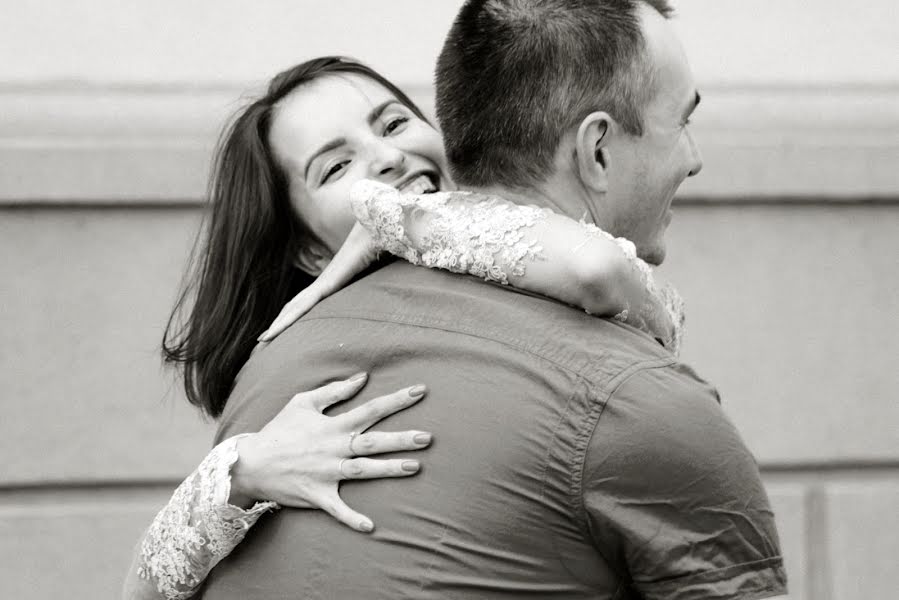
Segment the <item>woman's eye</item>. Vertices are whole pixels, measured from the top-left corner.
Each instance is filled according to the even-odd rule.
[[[384,135],[390,135],[396,131],[411,119],[407,117],[397,117],[390,120],[386,125],[384,129]]]
[[[327,183],[331,178],[342,170],[350,161],[342,161],[337,163],[328,169],[321,180],[321,184]]]

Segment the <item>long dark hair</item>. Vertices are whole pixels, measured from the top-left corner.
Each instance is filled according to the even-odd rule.
[[[333,56],[310,60],[281,72],[272,79],[265,94],[238,112],[219,137],[214,157],[209,189],[211,207],[190,263],[187,278],[170,317],[161,343],[165,362],[181,367],[187,399],[213,418],[221,414],[237,374],[250,355],[259,334],[266,329],[286,301],[314,280],[293,265],[303,240],[313,236],[291,205],[287,175],[275,160],[267,141],[276,103],[300,86],[327,74],[350,73],[365,76],[382,85],[419,117],[425,119],[420,110],[400,89],[371,68],[353,59]]]

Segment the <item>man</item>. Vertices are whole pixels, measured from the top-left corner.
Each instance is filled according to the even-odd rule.
[[[290,399],[285,390],[310,389],[360,367],[372,373],[367,392],[380,393],[423,379],[429,387],[428,400],[390,419],[389,429],[423,428],[436,434],[422,473],[400,489],[384,481],[344,485],[343,495],[351,505],[363,506],[378,526],[373,535],[363,536],[320,514],[283,510],[256,525],[242,545],[211,574],[205,598],[285,597],[296,598],[769,598],[785,593],[785,578],[773,518],[754,460],[719,407],[717,392],[648,335],[614,321],[596,319],[557,302],[398,262],[370,274],[319,305],[247,364],[226,407],[219,438],[260,428]],[[661,263],[672,195],[682,181],[702,168],[686,122],[700,100],[682,50],[668,23],[665,1],[560,0],[540,2],[485,0],[463,5],[441,54],[437,72],[438,112],[454,177],[463,188],[494,193],[522,203],[546,205],[577,219],[586,214],[609,232],[632,239],[645,260]]]

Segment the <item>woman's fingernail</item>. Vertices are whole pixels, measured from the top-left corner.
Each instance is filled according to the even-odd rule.
[[[402,464],[402,470],[409,472],[415,472],[419,470],[419,463],[416,461],[404,461]]]
[[[359,523],[359,529],[365,532],[369,532],[373,531],[374,525],[370,520],[364,519]]]
[[[422,385],[417,385],[411,388],[410,388],[408,392],[409,396],[414,397],[418,397],[424,394],[426,390],[426,386]]]
[[[363,371],[356,374],[351,377],[348,381],[351,383],[357,383],[361,381],[367,377],[367,373]]]
[[[431,434],[427,433],[418,433],[413,438],[414,442],[418,444],[428,444],[431,442],[432,438]]]

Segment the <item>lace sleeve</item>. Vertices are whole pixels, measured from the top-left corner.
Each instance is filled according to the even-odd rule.
[[[628,239],[621,237],[616,238],[609,233],[590,223],[580,222],[580,225],[589,237],[600,238],[610,241],[618,247],[626,258],[635,276],[639,278],[647,292],[643,302],[635,309],[628,304],[612,318],[627,323],[654,334],[661,334],[661,342],[676,355],[679,354],[683,337],[685,320],[684,303],[682,298],[675,288],[669,284],[657,285],[651,267],[636,255],[636,246]]]
[[[236,444],[241,435],[226,440],[214,448],[195,471],[177,488],[170,501],[157,515],[147,532],[141,544],[137,570],[140,578],[154,583],[159,593],[171,600],[182,600],[192,596],[214,566],[230,553],[243,540],[248,530],[266,510],[279,508],[275,502],[260,502],[247,511],[227,503],[230,493],[230,468],[238,459]]]
[[[582,308],[593,314],[615,318],[648,332],[674,352],[678,351],[683,329],[683,304],[674,288],[656,286],[650,266],[637,257],[634,244],[623,238],[616,238],[592,224],[580,223],[546,209],[515,204],[498,197],[469,192],[442,192],[420,195],[404,195],[394,188],[374,181],[362,180],[351,189],[351,201],[356,218],[372,235],[376,246],[417,265],[473,275],[541,294]]]
[[[544,218],[548,211],[530,206],[515,205],[499,198],[466,192],[442,192],[414,196],[401,194],[395,188],[364,179],[352,187],[351,198],[356,218],[371,233],[379,247],[414,264],[473,275],[503,284],[509,284],[509,275],[524,276],[525,262],[541,259],[541,247],[536,239],[527,239],[523,231]]]

